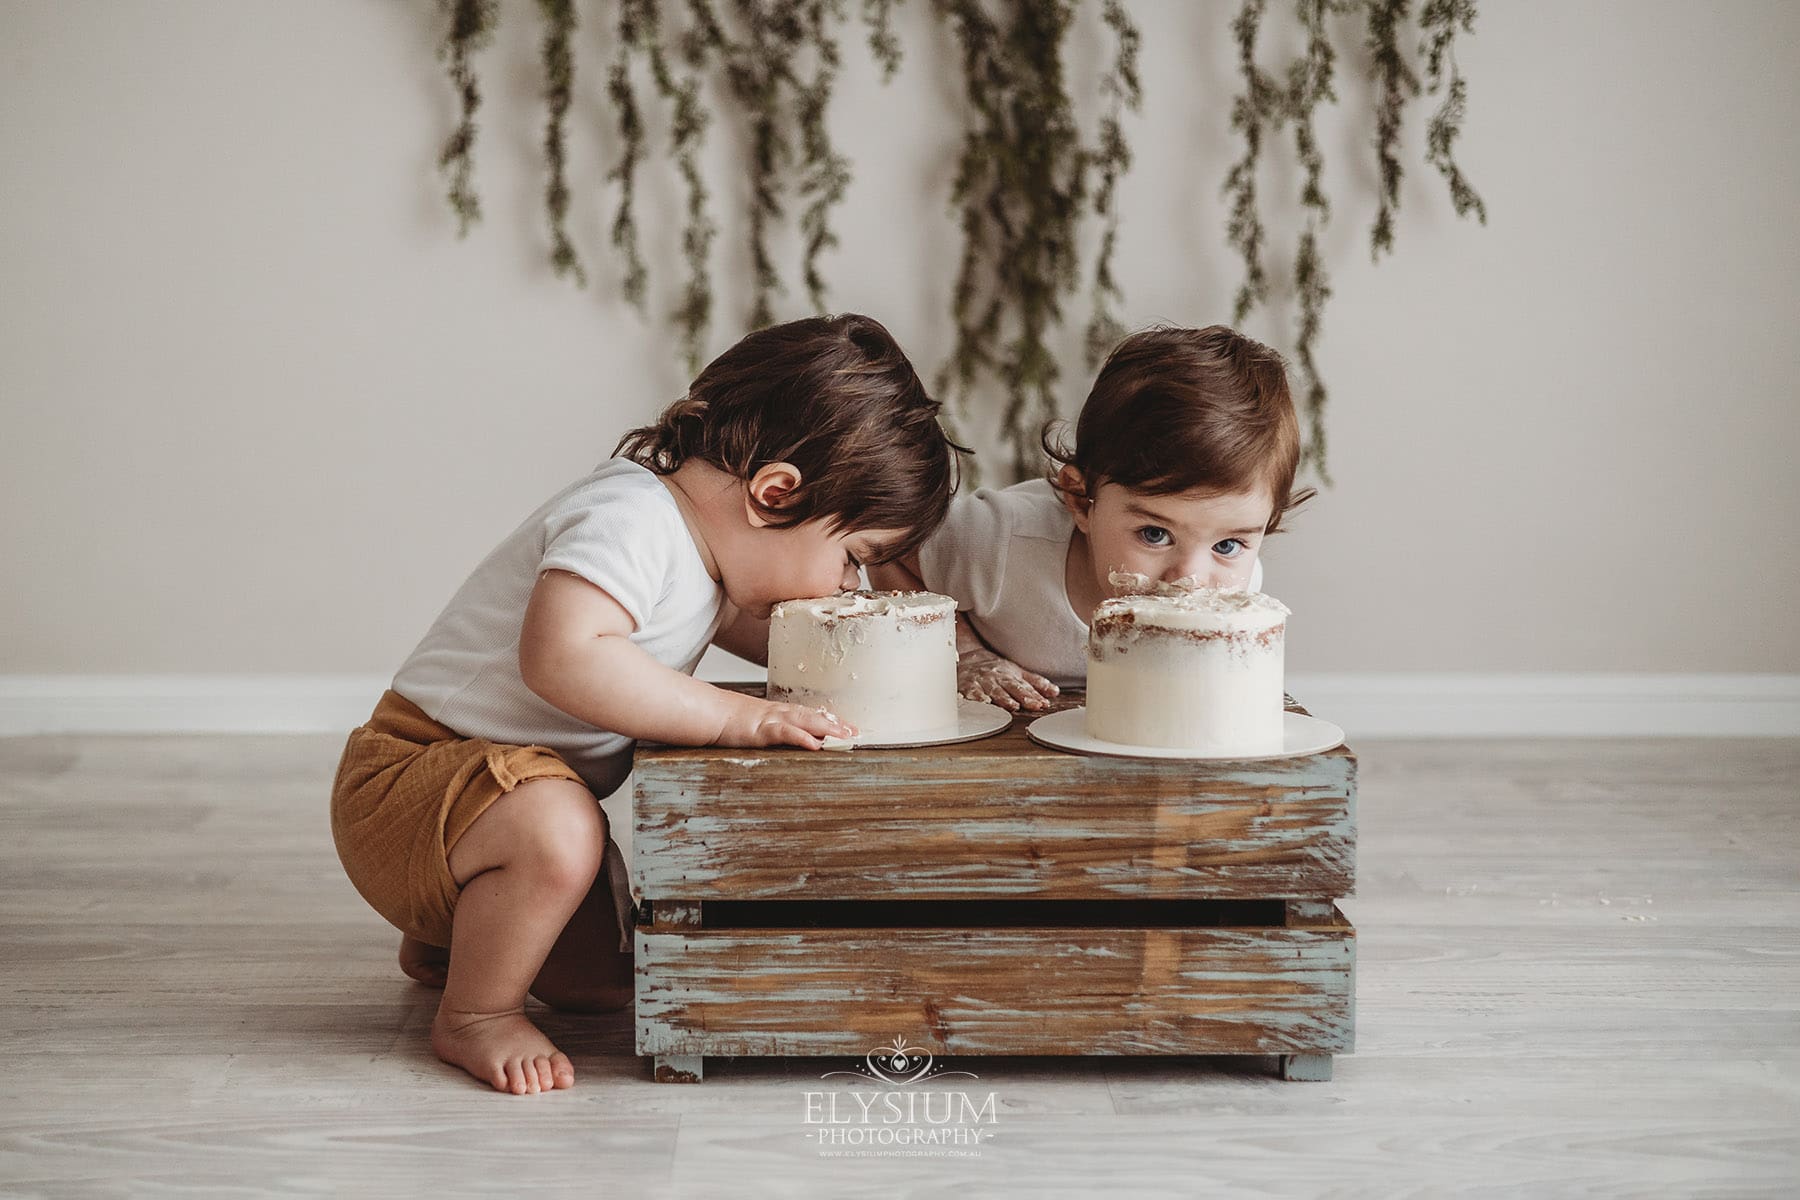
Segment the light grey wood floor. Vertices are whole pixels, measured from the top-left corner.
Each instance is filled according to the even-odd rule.
[[[978,1158],[822,1159],[805,1136],[805,1095],[836,1062],[711,1060],[703,1086],[654,1085],[633,1050],[628,1016],[542,1018],[582,1073],[575,1091],[521,1099],[492,1094],[432,1058],[423,1036],[436,999],[394,968],[395,935],[362,904],[338,869],[326,826],[326,789],[339,744],[332,738],[81,738],[0,739],[0,1194],[55,1196],[482,1193],[597,1196],[1228,1195],[1800,1195],[1800,744],[1793,741],[1367,742],[1361,753],[1359,895],[1343,905],[1359,928],[1357,1050],[1326,1084],[1279,1083],[1265,1060],[961,1060],[998,1099],[996,1132]]]

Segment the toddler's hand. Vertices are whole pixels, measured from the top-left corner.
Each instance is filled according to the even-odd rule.
[[[824,737],[855,738],[857,730],[823,709],[746,697],[733,710],[715,743],[722,746],[745,747],[793,745],[815,750],[821,749]]]
[[[1021,707],[1034,711],[1048,708],[1050,699],[1060,694],[1055,684],[986,649],[972,649],[959,654],[957,675],[959,692],[965,698],[992,703],[1008,711],[1018,711]]]

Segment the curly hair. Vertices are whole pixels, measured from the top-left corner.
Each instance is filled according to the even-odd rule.
[[[1275,500],[1265,534],[1280,532],[1284,517],[1316,494],[1315,488],[1293,492],[1300,454],[1300,433],[1282,358],[1276,351],[1221,325],[1200,329],[1157,327],[1128,336],[1108,356],[1077,419],[1073,447],[1063,442],[1066,422],[1047,423],[1041,443],[1054,464],[1076,467],[1091,490],[1102,480],[1162,496],[1186,491],[1235,492],[1266,484]],[[1063,490],[1054,472],[1050,482]]]
[[[964,449],[950,440],[938,422],[939,403],[931,398],[899,345],[878,321],[856,313],[791,321],[749,334],[704,368],[684,397],[667,407],[655,423],[627,432],[613,452],[666,476],[696,458],[747,481],[766,465],[785,461],[797,468],[802,481],[779,510],[757,504],[771,527],[786,527],[821,518],[840,530],[901,529],[905,536],[882,548],[874,561],[892,561],[913,552],[943,520],[957,481],[957,452]]]

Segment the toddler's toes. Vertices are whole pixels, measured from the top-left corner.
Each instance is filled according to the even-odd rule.
[[[507,1090],[516,1095],[528,1094],[529,1088],[525,1074],[525,1066],[520,1060],[510,1060],[505,1065],[505,1072],[508,1086]]]
[[[432,1046],[440,1058],[469,1072],[498,1091],[518,1095],[534,1094],[573,1085],[573,1071],[568,1059],[520,1012],[482,1013],[453,1011],[441,1007],[432,1027]]]

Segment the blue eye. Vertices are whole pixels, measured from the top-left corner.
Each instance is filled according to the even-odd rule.
[[[1173,538],[1169,531],[1163,527],[1153,526],[1147,526],[1139,529],[1136,534],[1147,545],[1155,547],[1165,547],[1172,544]]]
[[[1223,557],[1230,558],[1235,558],[1247,549],[1246,543],[1236,538],[1227,538],[1215,544],[1212,549]],[[1229,546],[1235,546],[1233,550],[1222,549]]]

